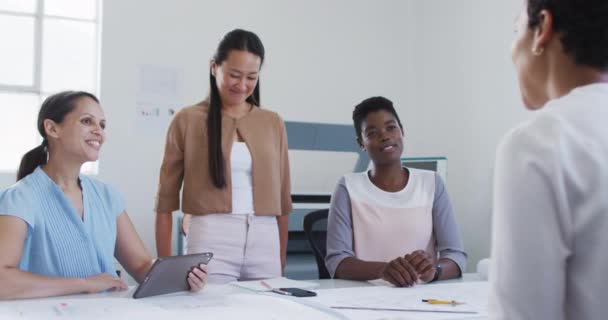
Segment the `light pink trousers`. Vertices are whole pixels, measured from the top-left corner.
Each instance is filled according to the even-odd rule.
[[[192,216],[188,229],[186,249],[187,254],[206,252],[212,252],[214,255],[208,266],[209,283],[225,283],[237,280],[241,281],[281,277],[280,246],[277,218],[273,216],[260,216],[236,214],[208,214],[198,216]]]

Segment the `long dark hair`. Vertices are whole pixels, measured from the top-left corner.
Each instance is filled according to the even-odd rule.
[[[214,185],[220,189],[226,187],[225,170],[225,162],[222,153],[222,143],[221,139],[222,131],[222,115],[221,111],[222,105],[221,99],[215,78],[210,69],[209,80],[210,78],[209,109],[207,124],[209,162],[209,172]],[[221,40],[213,57],[214,62],[218,66],[222,64],[228,57],[231,50],[247,51],[261,58],[261,65],[264,60],[265,50],[261,41],[255,33],[240,29],[235,29],[226,34]],[[249,104],[260,107],[260,81],[259,78],[253,92],[246,100]]]
[[[17,182],[31,173],[39,166],[47,163],[47,156],[49,145],[44,126],[44,120],[48,119],[52,120],[56,123],[60,123],[64,120],[65,116],[75,109],[77,100],[84,97],[90,98],[99,103],[99,99],[90,93],[81,91],[64,91],[50,96],[43,102],[38,115],[37,126],[39,132],[43,139],[42,143],[38,146],[29,151],[22,157],[19,169],[17,175]]]

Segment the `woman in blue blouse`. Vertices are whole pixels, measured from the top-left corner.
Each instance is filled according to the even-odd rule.
[[[0,299],[34,298],[79,293],[93,293],[113,289],[126,289],[126,284],[117,277],[114,261],[115,256],[130,275],[140,283],[151,266],[153,261],[136,232],[125,210],[125,204],[120,194],[108,185],[92,178],[78,174],[83,163],[97,160],[100,149],[105,139],[105,117],[97,98],[90,93],[69,91],[56,94],[47,98],[41,107],[38,118],[38,130],[43,138],[42,144],[25,154],[21,162],[16,184],[0,192],[0,288]],[[206,282],[206,266],[201,266],[188,274],[188,282],[193,292],[202,289]]]

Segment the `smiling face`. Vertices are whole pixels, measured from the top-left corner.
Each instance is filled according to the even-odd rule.
[[[215,78],[221,99],[223,105],[232,106],[238,106],[244,103],[247,98],[252,95],[257,84],[258,80],[261,63],[261,58],[251,52],[239,50],[233,50],[228,53],[227,58],[219,65],[214,62],[211,63],[212,74]]]
[[[400,160],[403,150],[403,133],[396,119],[392,113],[384,110],[381,110],[369,113],[361,124],[361,139],[360,144],[368,153],[375,166],[389,165],[396,162],[400,164]]]
[[[45,128],[51,147],[52,154],[61,153],[62,158],[69,158],[82,163],[89,161],[94,161],[98,160],[101,147],[105,141],[105,131],[106,122],[104,114],[99,104],[92,99],[87,97],[78,98],[75,109],[67,114],[66,114],[62,122],[58,124],[49,119],[45,119]]]

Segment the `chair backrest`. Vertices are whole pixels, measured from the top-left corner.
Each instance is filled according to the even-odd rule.
[[[322,209],[308,213],[304,218],[304,231],[316,259],[319,275],[319,279],[330,279],[329,273],[325,265],[326,245],[327,223],[329,209]]]

